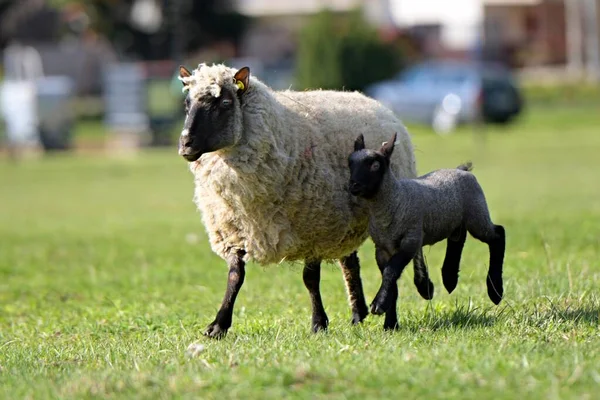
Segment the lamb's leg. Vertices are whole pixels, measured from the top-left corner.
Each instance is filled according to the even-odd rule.
[[[397,300],[398,296],[397,289],[397,285],[393,285],[391,290],[395,289],[395,292],[392,291],[391,296],[395,297],[396,301],[391,305],[385,313],[384,330],[394,330],[398,329],[397,312]],[[379,269],[381,273],[383,279],[384,268],[389,260],[383,252],[378,248],[376,248],[376,261]]]
[[[489,299],[495,304],[499,304],[503,296],[503,283],[502,274],[505,249],[505,231],[503,226],[490,224],[482,227],[475,223],[471,226],[467,225],[467,230],[477,239],[489,245],[490,259],[488,274],[486,281]]]
[[[414,283],[419,293],[424,299],[429,300],[433,299],[434,291],[434,286],[430,279],[427,266],[425,260],[423,256],[422,248],[420,248],[417,253],[413,260],[414,274]]]
[[[384,266],[382,283],[378,292],[375,298],[371,304],[371,313],[378,315],[382,314],[391,308],[391,306],[396,303],[398,293],[397,286],[397,282],[407,264],[415,257],[418,247],[410,250],[406,249],[402,249],[392,256],[387,264]]]
[[[459,276],[460,262],[463,249],[466,238],[466,231],[465,227],[461,225],[447,240],[446,252],[442,268],[442,273],[443,283],[448,292],[451,293],[456,288]]]
[[[325,312],[322,301],[319,288],[320,282],[321,260],[316,261],[306,262],[303,271],[303,280],[306,287],[308,289],[311,300],[312,310],[312,331],[316,333],[321,330],[326,330],[328,325],[328,318]]]
[[[340,265],[346,285],[347,293],[352,312],[352,324],[357,324],[361,322],[365,319],[369,312],[367,307],[362,285],[360,273],[360,265],[357,252],[354,252],[348,256],[340,259]]]
[[[215,319],[207,328],[204,335],[209,337],[219,339],[225,336],[232,323],[232,317],[235,300],[243,284],[245,276],[245,262],[243,259],[246,251],[240,250],[230,258],[229,263],[228,283],[224,298]]]
[[[488,295],[494,304],[499,304],[503,296],[503,281],[502,277],[504,256],[505,252],[505,231],[503,226],[499,225],[494,225],[494,229],[496,236],[493,240],[489,242],[490,256],[490,263],[486,282],[487,284]]]

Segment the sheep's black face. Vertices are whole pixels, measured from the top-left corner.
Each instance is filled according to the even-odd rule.
[[[241,111],[239,101],[236,95],[227,89],[223,88],[219,96],[215,97],[209,93],[199,98],[193,98],[188,94],[185,101],[186,117],[179,144],[179,154],[189,161],[195,161],[203,154],[219,150],[234,145],[236,141],[236,128],[241,125]]]
[[[363,150],[352,152],[348,159],[350,174],[349,190],[352,195],[368,199],[373,198],[378,192],[388,167],[388,162],[384,156],[372,150]]]
[[[179,154],[190,162],[196,161],[204,154],[235,146],[242,137],[242,101],[248,89],[250,72],[247,66],[234,73],[228,68],[216,66],[211,67],[201,64],[193,74],[183,66],[179,67],[180,77],[183,83],[183,88],[186,93],[185,105],[186,117],[179,143]]]

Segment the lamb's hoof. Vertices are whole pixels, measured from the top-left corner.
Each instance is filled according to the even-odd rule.
[[[369,310],[367,309],[366,305],[362,306],[359,310],[353,311],[351,322],[352,325],[357,325],[361,323],[368,315],[369,314]]]
[[[370,308],[370,312],[375,315],[381,315],[385,313],[389,308],[389,306],[390,306],[386,300],[385,296],[382,295],[378,293],[378,294],[374,300],[371,304]]]
[[[445,275],[443,269],[442,271],[442,277],[444,286],[449,294],[453,292],[457,285],[458,279],[458,274],[448,274],[447,272]]]
[[[418,282],[415,282],[415,284],[419,293],[423,299],[427,300],[431,300],[433,298],[434,292],[434,285],[429,278],[425,280],[422,280]]]
[[[491,301],[496,305],[500,303],[503,297],[503,287],[502,278],[498,279],[494,282],[488,277],[486,282],[487,284],[488,295]]]
[[[312,323],[312,329],[311,329],[313,333],[324,332],[328,331],[327,330],[328,325],[329,321],[326,317],[324,318],[313,318]]]
[[[399,330],[399,325],[397,321],[391,322],[386,321],[383,327],[385,331],[395,331]]]
[[[222,328],[216,321],[212,323],[205,329],[204,336],[206,336],[213,339],[221,339],[225,337],[227,333],[228,329],[229,328]]]

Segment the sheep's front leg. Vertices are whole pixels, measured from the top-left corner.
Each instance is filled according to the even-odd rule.
[[[387,311],[396,302],[398,293],[397,286],[397,281],[400,277],[403,271],[408,264],[415,256],[419,247],[412,245],[402,245],[399,251],[393,255],[384,267],[382,283],[378,292],[375,298],[371,304],[371,313],[380,315]]]
[[[340,265],[345,282],[348,297],[352,312],[352,324],[357,324],[363,321],[369,313],[364,295],[361,277],[360,274],[360,265],[357,252],[353,252],[352,254],[340,260]]]
[[[308,289],[311,300],[312,310],[312,331],[315,333],[322,330],[326,330],[328,325],[328,318],[325,312],[320,293],[320,282],[321,260],[316,261],[306,262],[303,271],[303,280],[306,287]]]
[[[228,282],[224,298],[215,319],[207,328],[204,335],[212,338],[219,339],[225,336],[232,323],[232,317],[235,300],[243,284],[245,276],[245,262],[243,258],[245,255],[245,251],[241,250],[232,256],[228,263],[229,267]]]

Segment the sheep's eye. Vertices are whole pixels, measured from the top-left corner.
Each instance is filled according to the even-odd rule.
[[[374,161],[371,166],[370,169],[372,172],[375,172],[379,170],[380,166],[380,162],[376,161]]]
[[[190,101],[189,97],[186,97],[185,102],[184,100],[184,104],[185,112],[187,113],[189,110],[191,101]]]
[[[221,105],[224,107],[228,107],[231,106],[232,102],[232,100],[227,98],[226,98],[221,101]]]

